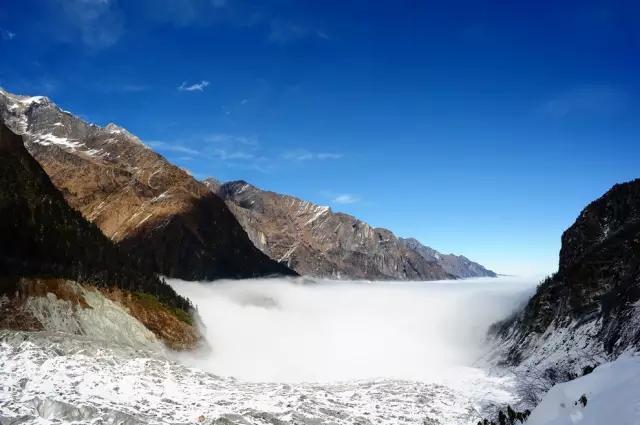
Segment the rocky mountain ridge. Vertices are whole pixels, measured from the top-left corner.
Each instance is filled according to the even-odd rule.
[[[411,249],[417,252],[428,261],[434,261],[441,265],[445,271],[459,278],[484,277],[497,277],[496,273],[473,261],[462,255],[448,254],[443,254],[432,248],[424,245],[414,238],[401,238],[401,242]]]
[[[640,349],[640,178],[632,181],[614,186],[600,198],[589,204],[580,214],[575,223],[563,233],[558,272],[542,282],[528,304],[515,317],[495,326],[493,330],[498,339],[502,361],[526,369],[540,369],[565,378],[582,374],[583,369],[614,359],[622,353]]]
[[[18,96],[0,89],[0,117],[12,130],[25,137],[25,146],[42,166],[70,205],[82,213],[86,219],[96,224],[105,235],[129,252],[134,253],[148,266],[160,274],[186,279],[243,278],[276,274],[293,274],[288,268],[274,261],[255,248],[224,202],[185,171],[171,164],[164,158],[147,147],[136,136],[112,123],[103,128],[86,122],[68,112],[62,110],[47,98]]]
[[[433,280],[477,276],[495,276],[495,274],[474,263],[460,257],[442,255],[433,249],[431,257],[425,253],[428,249],[414,240],[404,240],[395,236],[390,230],[374,227],[350,215],[334,212],[328,207],[319,205],[290,196],[262,190],[243,181],[230,182],[222,184],[214,179],[207,179],[204,183],[225,201],[256,246],[272,258],[285,263],[300,274],[327,278],[348,279]]]
[[[400,239],[385,229],[375,229],[357,219],[302,200],[255,189],[252,194],[271,198],[263,212],[240,207],[232,199],[247,195],[216,190],[223,185],[199,181],[152,150],[133,134],[114,124],[100,127],[86,122],[58,107],[46,97],[29,97],[14,95],[0,89],[0,116],[8,126],[25,137],[25,146],[40,163],[70,205],[99,227],[102,232],[124,249],[138,256],[145,265],[166,276],[192,280],[208,280],[218,278],[242,278],[280,274],[293,274],[291,266],[299,273],[328,278],[430,280],[478,276],[491,276],[491,272],[463,257],[446,256],[410,241]]]
[[[191,304],[132,256],[117,247],[96,227],[69,206],[36,160],[32,158],[23,145],[22,139],[0,122],[0,328],[28,330],[63,330],[81,334],[90,327],[96,333],[100,328],[95,312],[105,306],[102,328],[107,325],[107,318],[116,315],[136,329],[149,329],[137,334],[150,336],[141,339],[154,339],[151,330],[173,348],[192,348],[198,339],[191,317]]]

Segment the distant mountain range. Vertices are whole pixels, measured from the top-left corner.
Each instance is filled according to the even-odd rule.
[[[256,246],[272,258],[285,263],[300,274],[339,279],[357,279],[430,280],[488,276],[496,277],[495,273],[461,256],[445,255],[422,245],[416,239],[400,239],[387,229],[376,228],[350,215],[334,212],[328,207],[319,205],[290,196],[262,190],[243,181],[230,182],[223,184],[214,179],[204,181],[210,189],[224,200]]]
[[[0,89],[0,117],[7,126],[24,137],[26,148],[41,165],[69,204],[124,250],[136,256],[143,265],[162,275],[192,280],[302,274],[311,276],[347,279],[389,279],[432,280],[496,275],[492,272],[462,256],[444,255],[412,239],[402,240],[386,229],[377,229],[351,216],[288,196],[260,190],[243,182],[233,182],[222,185],[212,180],[201,182],[143,144],[140,139],[114,123],[100,128],[61,109],[47,98],[18,96]]]
[[[427,246],[422,245],[420,242],[413,238],[401,239],[401,242],[410,249],[414,250],[420,254],[426,261],[435,262],[439,264],[446,272],[459,278],[484,277],[497,277],[496,273],[475,262],[470,260],[464,256],[452,254],[443,254]]]

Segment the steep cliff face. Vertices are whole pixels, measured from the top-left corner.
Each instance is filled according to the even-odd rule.
[[[640,178],[633,181],[616,185],[600,198],[586,207],[572,226],[563,233],[558,272],[540,284],[536,293],[524,309],[514,318],[495,327],[505,349],[504,360],[512,364],[541,365],[552,368],[558,367],[580,371],[582,367],[613,358],[625,351],[640,349]]]
[[[23,145],[22,139],[0,123],[0,296],[2,300],[0,308],[0,326],[34,330],[65,327],[73,332],[83,327],[77,321],[93,317],[90,312],[72,318],[68,313],[98,308],[90,300],[98,300],[92,295],[98,291],[126,293],[153,300],[159,312],[166,315],[173,328],[180,330],[173,336],[159,334],[171,345],[182,348],[195,344],[197,337],[195,329],[191,326],[190,303],[175,293],[173,289],[135,259],[117,247],[95,227],[69,206],[38,163],[32,158]],[[89,293],[85,288],[90,286],[97,289]]]
[[[273,261],[255,248],[224,203],[185,171],[173,165],[143,144],[138,138],[122,128],[112,124],[103,128],[87,123],[67,112],[61,110],[47,98],[17,96],[0,90],[0,116],[7,126],[25,138],[25,146],[42,166],[70,205],[82,213],[85,218],[97,225],[105,235],[140,258],[157,272],[169,276],[187,279],[210,279],[222,277],[250,277],[274,274],[292,274],[288,268]]]
[[[464,256],[452,254],[443,254],[429,247],[422,245],[418,240],[411,238],[401,240],[407,247],[417,252],[428,261],[436,262],[441,265],[446,272],[459,278],[484,277],[497,277],[496,273],[475,262],[470,260]]]
[[[328,207],[321,206],[289,196],[263,191],[242,181],[220,184],[214,180],[207,180],[206,184],[225,201],[256,246],[272,258],[287,265],[301,274],[327,278],[350,279],[436,280],[454,278],[453,274],[448,273],[435,261],[429,261],[405,245],[389,230],[371,227],[366,223],[346,214],[332,212]]]

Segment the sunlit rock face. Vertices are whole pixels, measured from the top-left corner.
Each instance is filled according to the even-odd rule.
[[[345,279],[355,279],[436,280],[487,276],[496,277],[495,273],[461,256],[445,255],[422,245],[416,239],[400,239],[387,229],[376,228],[350,215],[332,211],[329,207],[319,205],[290,196],[262,190],[243,181],[228,182],[223,184],[214,179],[208,179],[203,182],[215,193],[224,199],[255,245],[272,258],[285,263],[300,274],[318,277]]]
[[[228,277],[250,277],[275,274],[292,274],[288,268],[275,262],[255,248],[223,201],[185,171],[171,164],[164,158],[143,144],[140,139],[119,126],[112,124],[102,127],[90,124],[68,112],[62,110],[47,98],[19,96],[0,90],[0,118],[11,129],[24,137],[26,147],[42,166],[70,205],[99,227],[105,235],[121,246],[139,256],[156,271],[164,275],[190,279]]]
[[[496,277],[497,275],[494,271],[490,270],[479,264],[470,260],[464,256],[452,254],[443,254],[427,246],[423,245],[414,238],[400,239],[408,248],[417,252],[428,261],[440,264],[445,271],[459,278],[488,277]]]
[[[176,350],[187,350],[194,349],[204,343],[195,327],[179,319],[172,310],[157,302],[148,302],[149,298],[141,294],[135,294],[118,288],[98,287],[78,283],[72,280],[51,278],[20,278],[16,284],[15,291],[7,292],[0,297],[0,328],[21,331],[43,331],[85,336],[97,341],[141,348],[159,350],[164,346]]]
[[[574,224],[563,233],[558,272],[541,283],[536,294],[518,316],[497,326],[496,330],[505,345],[505,362],[557,369],[570,376],[582,373],[583,368],[617,357],[623,351],[640,349],[640,216],[640,178],[626,183],[616,185],[600,198],[590,204],[582,211]]]
[[[86,336],[99,341],[127,345],[139,348],[160,348],[160,340],[139,321],[134,318],[121,304],[112,301],[96,288],[89,288],[72,281],[60,279],[21,279],[15,299],[4,294],[5,301],[0,308],[0,313],[3,318],[0,322],[0,328],[10,328],[16,330],[36,330]],[[30,318],[28,327],[23,323],[11,319],[17,317]]]
[[[302,275],[342,279],[397,280],[434,280],[467,277],[448,272],[438,260],[423,256],[387,229],[376,228],[350,215],[333,212],[329,207],[317,205],[294,197],[261,190],[243,181],[239,181],[222,184],[214,180],[204,180],[210,189],[224,199],[255,245],[272,258],[285,263]]]
[[[94,338],[133,343],[155,339],[152,331],[172,348],[183,349],[194,347],[198,339],[190,312],[191,304],[133,257],[120,249],[95,226],[86,221],[79,212],[71,208],[40,165],[25,149],[22,139],[0,122],[0,328],[55,332],[88,335]]]

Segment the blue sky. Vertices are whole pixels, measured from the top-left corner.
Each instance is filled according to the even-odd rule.
[[[502,273],[546,273],[555,270],[561,232],[572,223],[582,208],[614,184],[640,176],[640,6],[634,1],[490,2],[345,1],[139,0],[20,0],[0,4],[0,86],[17,93],[48,95],[65,109],[98,124],[118,122],[176,163],[199,177],[214,176],[221,180],[243,179],[266,189],[292,194],[352,214],[376,226],[387,227],[401,236],[413,236],[440,251],[462,253]]]

